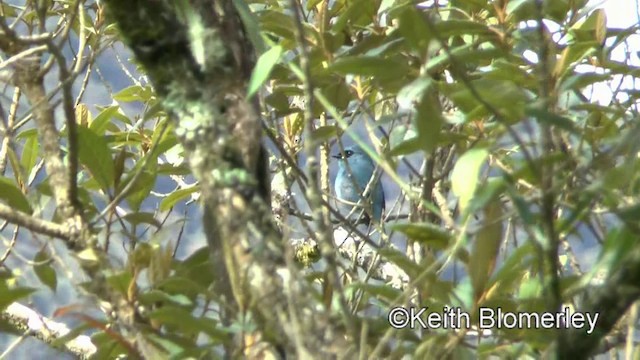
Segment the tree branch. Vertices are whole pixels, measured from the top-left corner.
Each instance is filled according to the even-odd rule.
[[[52,347],[72,354],[81,359],[89,359],[97,350],[90,337],[85,335],[80,335],[71,338],[67,341],[61,342],[59,340],[68,335],[71,331],[66,325],[44,317],[33,310],[25,306],[18,303],[12,303],[5,309],[0,312],[0,322],[7,324],[16,332],[32,336],[46,343]]]
[[[602,285],[589,287],[584,304],[577,311],[584,313],[598,313],[597,326],[592,334],[588,334],[582,329],[568,329],[558,345],[558,358],[586,358],[594,354],[599,348],[602,342],[619,320],[628,310],[632,304],[640,298],[640,247],[635,246],[626,259],[619,264],[605,280]]]
[[[12,223],[23,227],[35,232],[64,240],[69,240],[70,234],[66,226],[36,218],[20,211],[15,210],[4,204],[0,203],[0,218],[4,219]]]

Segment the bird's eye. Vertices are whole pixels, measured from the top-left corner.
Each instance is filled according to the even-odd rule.
[[[347,150],[346,149],[345,154],[347,158],[353,155],[353,151],[351,150]]]

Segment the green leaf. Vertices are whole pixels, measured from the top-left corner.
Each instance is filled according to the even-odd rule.
[[[355,0],[353,1],[345,2],[347,7],[340,14],[331,29],[334,33],[342,33],[348,24],[354,26],[365,26],[374,18],[377,9],[375,5],[376,1],[366,0]]]
[[[605,9],[597,9],[592,12],[584,22],[576,24],[572,29],[578,32],[585,32],[589,34],[585,38],[587,39],[591,38],[601,44],[603,43],[606,37],[607,28],[606,27],[606,14]],[[581,38],[580,40],[585,40]]]
[[[154,284],[155,287],[161,288],[167,292],[180,294],[186,296],[191,299],[194,299],[198,296],[205,292],[210,283],[205,285],[203,281],[199,281],[201,279],[195,279],[199,282],[197,282],[190,278],[179,276],[172,276],[158,283]],[[213,281],[212,277],[208,280]]]
[[[519,287],[518,297],[520,300],[529,299],[535,299],[539,298],[542,294],[543,286],[539,277],[535,276],[535,277],[524,278]]]
[[[247,97],[253,96],[267,80],[274,67],[278,62],[284,51],[282,46],[277,45],[273,47],[259,57],[253,71],[248,87],[248,92]]]
[[[172,208],[177,202],[182,200],[186,198],[196,191],[200,191],[198,186],[193,186],[191,187],[185,188],[174,191],[162,200],[159,207],[160,211],[166,211]]]
[[[510,81],[501,81],[483,78],[472,81],[471,86],[476,90],[472,92],[466,84],[457,83],[449,85],[442,86],[443,92],[449,95],[454,102],[465,114],[468,120],[471,120],[494,114],[484,105],[487,103],[508,120],[520,120],[524,114],[524,108],[531,100],[531,95],[526,90]]]
[[[24,287],[8,288],[5,283],[0,283],[0,310],[4,309],[9,305],[16,301],[26,297],[35,292],[35,289]]]
[[[327,70],[333,72],[344,75],[352,74],[357,75],[375,77],[384,79],[402,78],[408,74],[409,68],[405,61],[401,61],[396,58],[384,58],[369,56],[353,56],[340,58],[330,65]]]
[[[181,341],[171,340],[163,334],[146,333],[145,335],[147,340],[152,342],[163,349],[166,352],[159,357],[150,357],[153,358],[165,358],[169,360],[188,359],[198,359],[213,358],[217,357],[212,354],[211,346],[200,347],[192,346],[187,346]],[[150,358],[149,356],[144,358]]]
[[[91,335],[91,341],[97,348],[97,353],[92,354],[91,358],[96,359],[115,359],[119,358],[124,357],[127,357],[122,355],[129,355],[127,349],[114,335],[110,329],[106,332],[97,332]]]
[[[137,163],[135,167],[128,172],[124,180],[120,182],[121,188],[117,190],[120,191],[129,184],[129,182],[135,179],[135,183],[131,186],[126,198],[133,210],[138,211],[143,201],[148,197],[156,182],[157,172],[157,158],[149,153]],[[144,164],[145,166],[143,170],[140,169]],[[138,175],[141,170],[143,172]]]
[[[98,135],[90,129],[83,127],[78,127],[78,155],[80,163],[86,167],[105,192],[113,185],[114,179],[114,166],[109,147],[107,142],[104,137]]]
[[[408,154],[421,150],[422,146],[416,132],[415,127],[410,124],[405,125],[401,124],[393,127],[389,136],[389,145],[392,149],[389,155],[394,156]],[[392,116],[393,121],[396,121],[397,117]]]
[[[507,181],[502,177],[497,178],[490,178],[484,183],[480,185],[473,198],[470,202],[467,211],[470,213],[474,213],[479,210],[483,208],[491,201],[497,198],[504,192],[507,187]]]
[[[51,291],[55,292],[57,288],[57,278],[56,273],[52,266],[51,257],[44,247],[43,249],[36,254],[34,258],[34,262],[39,263],[34,266],[34,271],[40,281],[44,284],[51,289]]]
[[[396,97],[396,101],[401,104],[405,107],[409,108],[420,102],[424,95],[427,91],[433,84],[433,80],[428,76],[419,76],[411,82],[402,88],[398,93]]]
[[[335,81],[335,80],[328,84],[323,86],[318,86],[326,96],[329,101],[335,106],[337,110],[341,111],[345,110],[348,106],[350,102],[354,98],[350,91],[349,87],[346,84],[342,78],[341,80]]]
[[[509,17],[513,18],[516,22],[534,18],[536,10],[535,6],[535,2],[531,0],[512,0],[507,3],[506,12]]]
[[[0,177],[0,200],[4,200],[5,203],[16,210],[21,211],[30,215],[33,211],[27,199],[20,189],[15,185],[9,179],[5,177]]]
[[[323,0],[309,0],[307,1],[306,2],[306,10],[311,10]]]
[[[580,5],[578,5],[576,0],[543,0],[543,12],[544,16],[548,17],[554,21],[558,23],[563,23],[563,21],[571,11],[572,7],[574,9],[578,9]]]
[[[111,118],[117,115],[120,108],[117,104],[106,108],[102,110],[90,124],[89,128],[98,135],[104,135],[107,128],[110,124]]]
[[[117,101],[124,102],[132,102],[136,101],[145,102],[150,100],[153,96],[153,92],[150,86],[133,85],[124,89],[113,95],[113,99]]]
[[[510,81],[517,85],[526,89],[535,89],[538,85],[538,79],[530,73],[528,69],[517,62],[509,61],[505,59],[496,59],[491,65],[491,69],[483,75],[485,79],[503,81]]]
[[[517,211],[520,218],[524,224],[532,226],[536,225],[536,218],[530,209],[531,204],[522,196],[514,190],[509,187],[507,192]]]
[[[170,358],[170,355],[175,354],[183,349],[179,347],[175,344],[171,345],[172,341],[165,339],[161,341],[164,345],[166,345],[175,351],[166,353],[164,347],[161,348],[151,337],[147,336],[138,335],[136,338],[136,348],[140,353],[141,358],[148,359],[165,359]],[[160,337],[155,337],[156,339],[160,339]]]
[[[389,153],[390,156],[398,156],[411,154],[423,149],[423,144],[421,140],[417,136],[401,142],[392,148]]]
[[[423,269],[417,264],[403,253],[395,249],[391,248],[382,248],[377,251],[383,258],[391,262],[399,267],[412,279],[419,275]]]
[[[401,12],[399,18],[399,30],[403,36],[409,47],[417,53],[420,54],[427,48],[431,39],[431,33],[426,23],[426,20],[423,13],[419,11],[415,6],[407,6],[404,11]]]
[[[359,282],[355,282],[347,286],[345,290],[352,287],[363,291],[366,293],[370,294],[387,301],[390,303],[394,301],[400,297],[403,292],[389,285],[378,285],[370,284]]]
[[[444,121],[438,98],[432,90],[426,89],[420,102],[417,107],[417,111],[414,120],[415,125],[424,150],[429,153],[437,148],[440,137],[441,131]]]
[[[390,55],[396,53],[401,49],[403,39],[396,36],[398,32],[392,32],[386,37],[371,36],[371,40],[367,41],[368,39],[355,46],[349,51],[344,54],[347,55],[358,55],[362,54],[366,56],[378,57],[382,57],[388,54]]]
[[[131,283],[132,279],[132,274],[128,271],[122,271],[118,272],[111,272],[107,274],[106,279],[108,284],[115,290],[119,292],[124,295],[127,295],[129,287]]]
[[[392,230],[401,232],[414,241],[427,245],[432,246],[437,249],[446,249],[452,240],[451,234],[440,227],[429,223],[409,223],[405,224],[395,224],[392,226]]]
[[[458,11],[462,10],[467,13],[476,13],[484,10],[491,6],[491,4],[484,0],[449,0],[450,5],[449,6],[455,9],[459,9]],[[463,15],[458,15],[461,16]]]
[[[150,306],[160,302],[164,303],[168,303],[180,306],[190,307],[194,305],[192,301],[189,298],[182,294],[174,294],[174,295],[158,290],[152,290],[142,293],[138,297],[142,304],[150,305]]]
[[[611,79],[611,74],[584,73],[578,73],[565,77],[560,86],[559,92],[567,91],[572,89],[576,90],[580,90],[586,87],[595,83],[605,82]]]
[[[586,41],[572,44],[565,48],[562,52],[560,58],[556,63],[553,72],[554,75],[558,77],[563,76],[571,69],[572,69],[584,59],[595,53],[600,44],[594,41]]]
[[[540,123],[557,127],[566,130],[571,133],[578,135],[580,134],[580,130],[576,128],[576,127],[573,121],[567,118],[557,114],[549,112],[548,110],[537,107],[532,106],[525,109],[525,113],[529,116],[536,117]]]
[[[484,210],[484,214],[482,227],[478,232],[474,242],[473,247],[469,261],[469,273],[475,294],[476,300],[480,298],[484,291],[487,283],[494,270],[502,238],[503,231],[502,206],[500,199],[496,199],[487,205]]]
[[[638,245],[637,242],[637,235],[625,226],[618,228],[613,228],[607,233],[600,256],[598,260],[598,268],[608,270],[617,268],[622,261],[630,254],[631,254]]]
[[[226,337],[227,333],[220,329],[218,329],[214,320],[206,318],[195,318],[190,312],[175,306],[163,306],[149,313],[149,319],[157,321],[162,325],[175,327],[179,331],[188,334],[195,334],[202,332],[214,338],[219,338]]]
[[[269,9],[260,12],[260,21],[262,28],[265,33],[272,33],[279,37],[294,42],[294,37],[293,33],[295,26],[291,16],[285,14],[279,11]]]
[[[478,49],[476,44],[468,44],[451,49],[451,55],[444,53],[431,58],[427,61],[426,70],[427,73],[435,73],[451,65],[451,58],[453,58],[469,67],[475,66],[475,65],[487,63],[487,65],[495,59],[498,58],[502,58],[506,55],[503,50],[496,48],[486,48]]]
[[[153,213],[145,212],[134,212],[126,214],[126,215],[122,218],[133,225],[136,225],[144,223],[152,225],[159,229],[160,229],[162,225],[155,217]]]
[[[163,119],[161,123],[157,126],[153,133],[152,138],[152,144],[157,144],[153,152],[150,156],[155,157],[159,156],[160,154],[164,154],[175,146],[177,145],[181,146],[179,143],[174,131],[174,122],[168,119]],[[167,127],[163,133],[161,130],[168,121]]]
[[[206,246],[197,250],[189,257],[175,266],[176,276],[172,276],[163,283],[162,287],[168,291],[171,287],[166,283],[171,283],[175,287],[174,292],[184,293],[195,286],[208,287],[213,282],[215,278],[210,261],[210,249]],[[178,277],[182,278],[178,281],[172,281],[172,279],[177,279]],[[192,282],[188,284],[185,278]]]
[[[488,26],[481,22],[476,21],[462,20],[450,19],[452,20],[442,21],[435,24],[438,35],[443,38],[466,35],[485,35],[496,36],[495,32],[491,30]]]
[[[488,150],[481,148],[475,148],[467,151],[458,160],[455,165],[451,175],[452,189],[454,194],[459,197],[461,212],[464,212],[470,201],[473,197],[478,184],[479,176],[481,167],[489,154]]]
[[[263,40],[260,34],[260,23],[257,17],[254,12],[252,12],[246,1],[240,0],[234,0],[233,3],[241,18],[247,35],[258,54],[263,53],[265,49],[265,45]]]
[[[30,175],[38,160],[39,142],[37,136],[37,132],[32,135],[28,136],[25,142],[21,158],[21,165],[25,172],[24,173],[27,179],[24,181],[28,181]]]
[[[528,241],[521,245],[513,251],[492,278],[491,285],[494,286],[496,291],[501,290],[499,293],[509,292],[515,289],[515,287],[519,285],[526,272],[530,267],[533,261],[535,261],[535,249],[532,241]]]
[[[338,130],[337,126],[333,126],[324,126],[316,128],[310,135],[310,141],[315,144],[321,142],[326,141],[337,136]]]

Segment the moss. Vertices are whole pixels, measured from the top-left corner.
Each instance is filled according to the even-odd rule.
[[[304,266],[307,267],[316,262],[320,259],[320,253],[319,249],[317,245],[309,242],[305,242],[295,248],[295,259]]]

